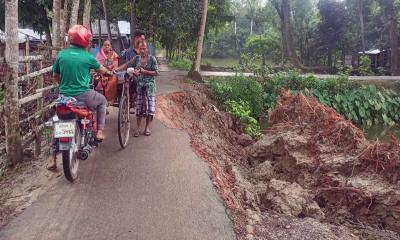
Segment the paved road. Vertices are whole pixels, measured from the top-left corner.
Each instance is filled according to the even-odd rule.
[[[106,131],[107,139],[93,154],[89,160],[81,163],[80,176],[75,184],[70,184],[62,177],[55,186],[45,193],[31,206],[0,231],[0,240],[48,240],[52,239],[73,240],[106,240],[163,239],[183,240],[197,239],[202,240],[235,239],[231,222],[221,201],[210,180],[210,173],[208,165],[196,156],[191,150],[189,136],[183,131],[169,129],[156,120],[153,129],[153,135],[149,137],[142,136],[131,140],[128,149],[120,150],[117,139],[116,110],[108,118]],[[171,80],[178,72],[163,72],[159,79],[159,92],[163,94],[179,90]]]

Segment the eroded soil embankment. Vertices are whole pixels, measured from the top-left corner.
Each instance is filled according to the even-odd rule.
[[[203,87],[186,87],[186,91],[158,97],[157,101],[158,107],[157,118],[169,126],[186,130],[192,138],[192,146],[196,153],[210,164],[213,182],[231,213],[236,231],[240,239],[400,239],[400,191],[398,182],[400,145],[394,140],[389,144],[370,143],[365,139],[361,131],[344,119],[332,109],[324,107],[315,101],[300,95],[292,96],[287,92],[282,92],[276,110],[270,114],[270,127],[264,137],[255,144],[243,134],[241,126],[226,113],[220,111],[212,104]]]

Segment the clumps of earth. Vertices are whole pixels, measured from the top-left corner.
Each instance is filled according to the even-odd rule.
[[[334,110],[318,103],[315,99],[306,97],[300,94],[292,95],[286,90],[282,90],[275,108],[269,115],[269,126],[264,136],[256,142],[243,133],[243,129],[238,121],[216,107],[210,99],[206,89],[201,86],[183,85],[185,91],[158,97],[158,118],[168,126],[186,130],[191,136],[192,146],[196,153],[210,164],[212,181],[221,195],[230,214],[239,239],[396,239],[400,239],[400,145],[393,136],[390,143],[369,142],[365,138],[361,130],[345,119]]]

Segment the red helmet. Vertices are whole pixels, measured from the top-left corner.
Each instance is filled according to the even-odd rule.
[[[71,27],[68,32],[68,39],[70,43],[81,47],[84,48],[88,47],[92,36],[91,32],[85,26],[79,25],[75,25]]]

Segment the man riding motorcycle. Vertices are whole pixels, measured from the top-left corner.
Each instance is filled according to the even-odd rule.
[[[68,39],[71,46],[60,51],[53,65],[53,73],[54,81],[59,82],[59,94],[69,97],[73,97],[78,101],[86,104],[88,108],[96,110],[98,129],[96,136],[97,140],[102,140],[105,138],[103,132],[105,126],[105,122],[107,101],[103,95],[91,89],[90,88],[90,70],[94,70],[102,74],[112,75],[114,73],[103,66],[99,64],[96,60],[87,50],[89,46],[92,35],[90,31],[85,27],[81,25],[74,25],[68,32]],[[56,153],[55,151],[49,160],[47,168],[50,170],[56,169]]]

